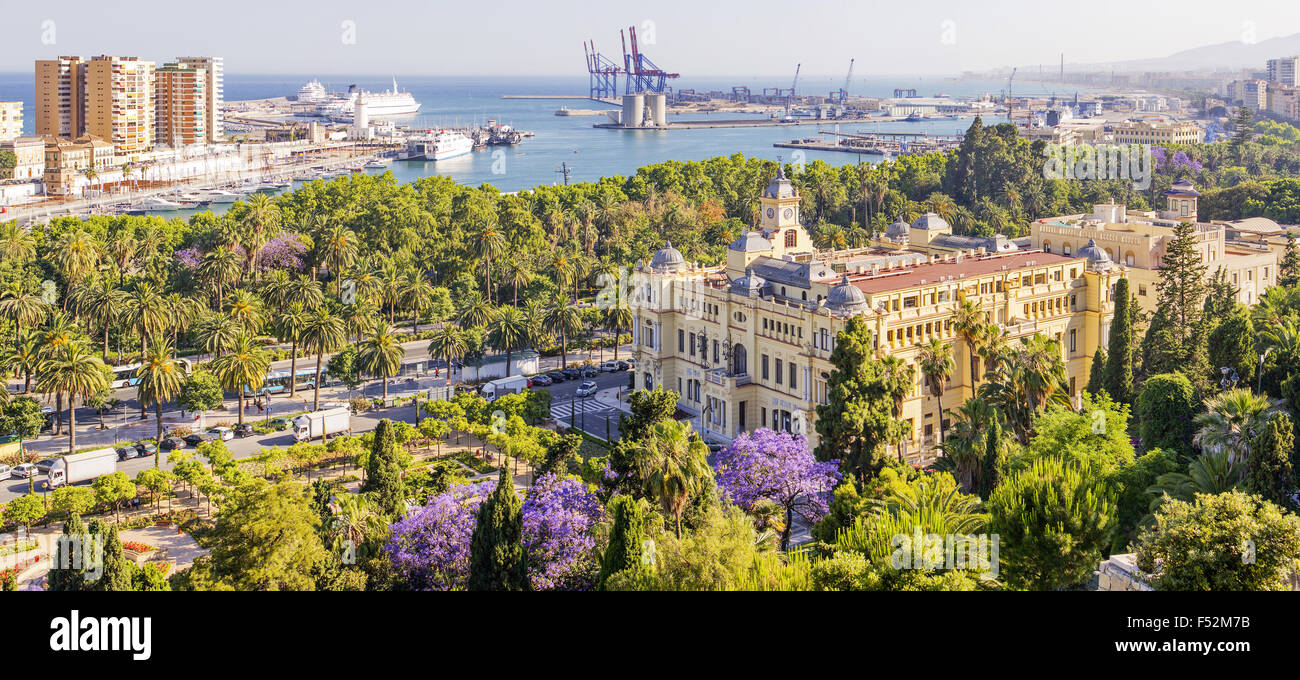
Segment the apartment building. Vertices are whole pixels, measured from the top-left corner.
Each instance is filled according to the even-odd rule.
[[[1176,121],[1161,119],[1144,119],[1118,122],[1112,125],[1111,133],[1113,144],[1141,144],[1152,145],[1175,144],[1194,144],[1204,140],[1204,130],[1194,121]]]
[[[88,182],[84,172],[93,165],[93,149],[88,145],[71,140],[55,137],[44,137],[45,164],[43,179],[47,195],[69,196],[77,194]]]
[[[112,143],[119,155],[130,156],[147,152],[154,146],[156,125],[154,63],[136,58],[101,55],[92,58],[85,66],[85,132]]]
[[[1300,119],[1300,88],[1276,84],[1270,84],[1268,90],[1268,110],[1281,118],[1293,120]]]
[[[174,148],[207,143],[210,137],[207,128],[209,118],[207,110],[208,100],[207,89],[208,77],[205,69],[177,63],[168,63],[155,71],[156,87],[155,107],[156,113],[156,140],[159,145]]]
[[[10,170],[0,170],[0,179],[27,180],[41,180],[44,174],[45,160],[45,145],[43,139],[36,137],[16,137],[11,139],[0,141],[0,152],[9,152],[15,154],[15,166]]]
[[[64,56],[49,60],[36,60],[35,65],[35,131],[38,136],[75,137],[85,133],[84,113],[85,109],[85,63],[80,56]]]
[[[203,69],[206,78],[204,85],[206,117],[204,123],[207,142],[212,143],[224,141],[224,128],[221,116],[224,92],[224,60],[220,57],[178,57],[177,63],[184,66]]]
[[[1292,87],[1297,86],[1297,75],[1300,70],[1300,56],[1291,56],[1285,58],[1269,59],[1266,63],[1267,80],[1271,83],[1276,83]]]
[[[983,374],[977,357],[971,357],[953,325],[953,314],[963,300],[972,300],[1013,339],[1042,333],[1061,342],[1071,395],[1076,399],[1087,381],[1091,359],[1108,334],[1113,308],[1110,290],[1122,271],[1097,248],[1071,256],[1018,250],[968,255],[964,251],[942,254],[932,248],[952,237],[951,228],[938,215],[926,215],[908,226],[907,247],[816,251],[799,219],[800,196],[781,172],[762,194],[759,226],[729,245],[726,266],[704,267],[689,263],[669,243],[636,271],[632,288],[637,388],[665,387],[680,392],[679,408],[690,415],[705,438],[725,442],[746,431],[764,427],[803,433],[816,445],[816,405],[827,403],[827,381],[834,369],[830,361],[837,334],[852,317],[866,317],[877,357],[892,355],[914,364],[919,344],[936,337],[952,347],[958,367],[942,398],[942,407],[951,408],[972,396]],[[913,461],[930,460],[939,430],[939,403],[918,371],[900,416],[909,425],[904,454]],[[912,243],[929,245],[930,251],[912,249]]]
[[[23,132],[24,123],[22,102],[10,102],[0,101],[0,142],[9,141],[21,136]]]
[[[1108,259],[1124,266],[1133,291],[1145,311],[1153,313],[1156,305],[1160,263],[1168,244],[1174,237],[1174,230],[1180,223],[1191,222],[1195,227],[1196,248],[1207,267],[1207,280],[1222,270],[1232,284],[1238,288],[1238,300],[1246,305],[1255,303],[1266,288],[1276,284],[1278,256],[1268,248],[1229,239],[1224,223],[1207,224],[1197,222],[1197,192],[1188,180],[1180,180],[1165,192],[1167,206],[1165,211],[1130,211],[1120,204],[1098,204],[1092,214],[1053,217],[1040,219],[1031,224],[1031,244],[1033,248],[1066,256],[1076,255],[1089,245],[1101,249]]]

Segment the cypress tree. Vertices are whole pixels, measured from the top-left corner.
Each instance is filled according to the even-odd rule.
[[[525,591],[531,589],[527,571],[527,561],[522,542],[522,521],[521,502],[514,489],[513,481],[502,467],[496,489],[480,506],[470,546],[470,569],[467,589],[485,591]]]
[[[48,590],[53,591],[81,591],[86,589],[85,573],[89,555],[83,551],[83,547],[90,545],[89,534],[80,515],[72,514],[64,524],[62,533],[56,545],[55,556],[48,574]]]
[[[124,548],[119,536],[117,526],[110,527],[99,520],[93,520],[90,524],[90,531],[103,538],[103,572],[101,578],[93,583],[93,589],[99,591],[121,592],[134,590],[137,567],[124,557]]]
[[[827,403],[816,407],[818,430],[821,439],[815,452],[817,459],[823,461],[840,459],[847,470],[857,473],[861,483],[878,473],[883,464],[885,444],[895,440],[903,424],[894,416],[895,393],[900,386],[897,376],[890,378],[883,362],[876,359],[872,346],[872,335],[862,317],[852,317],[838,335],[830,359],[834,368],[827,382]]]
[[[1245,484],[1247,491],[1259,495],[1283,508],[1294,510],[1296,506],[1290,497],[1296,486],[1291,458],[1294,447],[1294,428],[1292,419],[1283,413],[1269,419],[1250,447],[1249,462]]]
[[[1124,403],[1131,403],[1133,396],[1133,316],[1131,307],[1135,302],[1129,291],[1129,282],[1127,278],[1122,278],[1116,283],[1115,296],[1115,310],[1110,332],[1109,347],[1104,373],[1104,384],[1106,392],[1116,401]]]
[[[1174,229],[1175,236],[1167,245],[1159,267],[1157,313],[1149,329],[1144,347],[1144,364],[1149,372],[1184,371],[1194,380],[1200,380],[1204,372],[1199,368],[1205,365],[1204,340],[1208,332],[1202,325],[1206,267],[1197,248],[1195,227],[1190,223],[1184,222]]]
[[[1300,282],[1300,249],[1297,248],[1295,235],[1289,231],[1286,236],[1287,242],[1279,269],[1278,284],[1286,287],[1295,286]]]
[[[606,581],[616,573],[629,569],[638,569],[643,567],[644,520],[639,502],[627,495],[618,495],[610,501],[609,508],[612,519],[612,525],[608,546],[603,556],[599,578],[600,587],[604,590]]]
[[[990,419],[985,436],[985,448],[979,485],[979,493],[982,498],[987,500],[998,483],[998,470],[1004,459],[1003,453],[1005,449],[1004,438],[1000,417],[996,416]]]
[[[397,457],[397,447],[395,429],[390,419],[382,419],[376,428],[371,452],[367,464],[367,488],[373,495],[382,511],[391,517],[400,518],[406,513],[405,490]]]
[[[1090,393],[1096,395],[1106,392],[1105,379],[1105,372],[1108,361],[1107,351],[1102,347],[1098,347],[1091,363],[1088,382],[1085,390]]]

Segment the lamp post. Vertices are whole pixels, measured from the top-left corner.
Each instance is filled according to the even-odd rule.
[[[1265,360],[1271,353],[1274,347],[1269,347],[1264,352],[1259,355],[1259,365],[1257,373],[1257,387],[1256,394],[1262,394],[1262,374]]]

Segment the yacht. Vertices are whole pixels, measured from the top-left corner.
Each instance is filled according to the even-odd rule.
[[[207,201],[217,204],[230,204],[244,199],[245,195],[239,192],[224,190],[213,190],[208,192],[205,197]]]
[[[388,158],[377,158],[371,160],[365,164],[365,167],[370,168],[386,168],[392,164],[392,159]]]
[[[153,212],[181,210],[184,206],[180,203],[157,197],[150,197],[131,205],[128,210],[128,214],[135,214]]]

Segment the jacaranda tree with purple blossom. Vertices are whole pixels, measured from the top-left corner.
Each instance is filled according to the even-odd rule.
[[[396,572],[413,590],[455,590],[464,588],[469,575],[470,543],[479,507],[496,486],[494,481],[456,486],[445,493],[431,496],[424,507],[392,525],[392,534],[385,547]]]
[[[605,511],[599,500],[582,480],[573,477],[560,479],[553,474],[546,474],[538,479],[522,505],[523,541],[528,557],[529,577],[533,590],[589,590],[595,587],[599,569],[595,551],[595,540],[592,529],[605,519]]]
[[[788,549],[793,518],[797,514],[811,524],[827,515],[830,493],[840,478],[838,461],[817,462],[804,437],[760,428],[750,433],[743,433],[717,456],[718,484],[726,498],[749,513],[765,500],[774,503],[784,511],[785,523],[781,538],[782,549]]]

